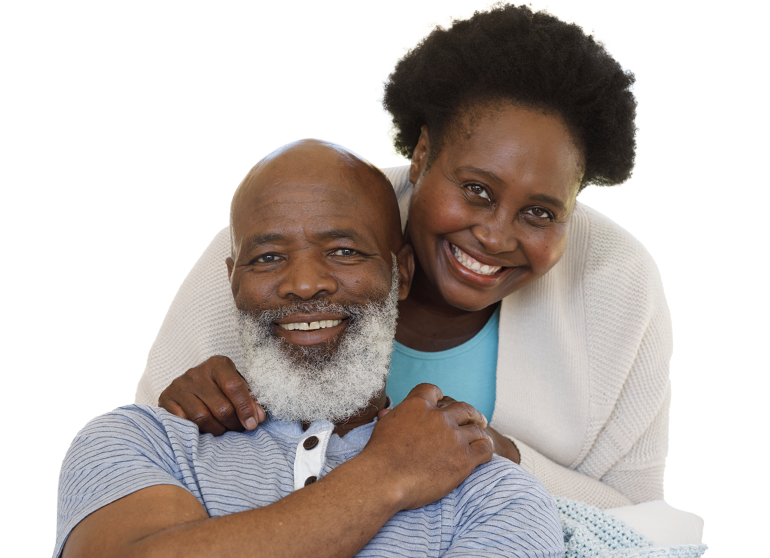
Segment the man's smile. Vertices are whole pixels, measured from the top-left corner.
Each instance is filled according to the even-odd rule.
[[[322,329],[335,326],[340,324],[342,320],[320,320],[322,321],[301,322],[281,324],[277,324],[281,327],[288,330],[302,330],[304,331]]]
[[[347,327],[349,321],[347,316],[336,314],[315,313],[311,314],[297,314],[280,319],[275,322],[277,335],[296,345],[308,346],[327,342],[333,339]]]

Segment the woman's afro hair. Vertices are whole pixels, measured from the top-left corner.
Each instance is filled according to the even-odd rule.
[[[636,102],[630,88],[635,80],[632,73],[624,71],[603,47],[577,25],[566,23],[543,11],[533,13],[529,7],[498,4],[487,12],[477,12],[468,20],[455,20],[449,29],[438,27],[400,60],[386,83],[383,104],[391,114],[395,129],[394,144],[398,153],[410,158],[418,142],[422,126],[427,125],[430,131],[431,147],[430,159],[434,159],[443,145],[442,140],[452,122],[468,108],[487,103],[497,105],[504,101],[558,115],[562,118],[586,158],[582,184],[613,185],[621,183],[631,175],[634,163]]]

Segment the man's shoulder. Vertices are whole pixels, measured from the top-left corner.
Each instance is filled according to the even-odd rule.
[[[538,479],[519,465],[505,458],[495,455],[490,461],[478,466],[464,482],[456,489],[462,494],[478,491],[487,491],[494,488],[496,492],[504,493],[510,496],[517,495],[529,495],[539,499],[548,500],[552,505],[552,499]]]
[[[131,404],[114,409],[97,417],[88,422],[77,436],[88,436],[101,435],[115,431],[123,432],[138,431],[154,432],[164,431],[170,428],[180,431],[190,430],[198,433],[197,425],[191,422],[171,414],[164,409],[142,404]]]

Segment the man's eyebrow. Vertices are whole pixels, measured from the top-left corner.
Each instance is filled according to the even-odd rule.
[[[335,239],[347,239],[359,241],[361,240],[361,235],[353,229],[347,228],[333,228],[335,229],[330,229],[320,232],[315,236],[320,240]]]
[[[248,243],[248,249],[250,250],[255,248],[261,245],[266,244],[277,242],[285,241],[286,237],[278,233],[264,233],[252,236]]]
[[[504,182],[501,178],[494,173],[478,167],[470,166],[463,166],[458,168],[458,170],[479,174],[484,176],[491,181],[498,182]],[[527,197],[534,201],[539,201],[548,203],[563,211],[567,209],[564,203],[556,198],[553,197],[546,194],[534,194]]]
[[[363,241],[362,237],[356,230],[349,228],[334,228],[322,231],[314,235],[315,239],[319,240],[340,239],[348,239],[356,241]],[[279,233],[263,233],[252,236],[248,242],[248,250],[252,250],[260,246],[265,244],[287,242],[287,237]]]

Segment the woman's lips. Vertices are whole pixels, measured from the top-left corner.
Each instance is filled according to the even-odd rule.
[[[480,288],[491,288],[499,285],[501,281],[510,281],[512,273],[520,273],[524,269],[520,266],[499,266],[482,263],[446,240],[444,240],[445,257],[450,268],[454,275],[464,283]],[[478,262],[478,270],[473,269]]]
[[[476,273],[487,276],[493,275],[499,272],[504,267],[500,266],[494,266],[482,263],[477,260],[453,244],[449,243],[452,253],[457,261],[466,268]]]

